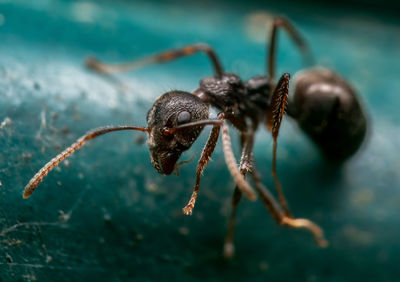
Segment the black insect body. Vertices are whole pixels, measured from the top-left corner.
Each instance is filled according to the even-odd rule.
[[[158,173],[169,175],[173,172],[182,153],[190,148],[205,126],[211,125],[212,129],[197,166],[195,186],[190,200],[183,210],[185,214],[192,214],[199,191],[201,175],[211,156],[221,132],[223,149],[227,166],[236,184],[232,203],[233,209],[228,225],[228,231],[224,247],[224,256],[231,257],[234,252],[233,241],[236,209],[243,193],[250,200],[256,200],[256,193],[260,196],[266,207],[278,224],[295,228],[304,228],[313,234],[319,246],[326,246],[327,243],[320,228],[308,219],[296,219],[291,214],[276,173],[276,161],[277,139],[281,122],[288,102],[289,83],[290,75],[284,73],[276,84],[275,79],[275,49],[277,28],[283,27],[306,56],[308,50],[304,41],[286,19],[279,18],[274,21],[268,59],[269,76],[256,76],[244,82],[235,74],[225,73],[214,51],[208,45],[198,44],[164,52],[125,64],[112,65],[103,63],[93,58],[88,60],[87,65],[94,70],[106,74],[134,69],[153,63],[160,63],[201,52],[205,53],[210,59],[216,74],[201,80],[198,89],[192,93],[180,91],[173,91],[165,93],[156,100],[147,115],[147,127],[124,126],[104,127],[90,131],[44,166],[31,180],[25,188],[24,197],[29,197],[48,172],[75,151],[84,145],[86,141],[109,132],[123,130],[137,130],[148,133],[147,143],[150,151],[151,160]],[[300,77],[295,87],[295,96],[290,105],[290,115],[299,121],[300,126],[324,149],[324,137],[329,135],[331,130],[337,132],[336,125],[341,123],[335,119],[342,116],[331,114],[342,109],[342,94],[351,96],[353,92],[343,91],[332,100],[328,91],[311,91],[314,84],[325,83],[325,71],[309,71],[313,78],[307,81],[307,75]],[[261,182],[261,178],[254,165],[253,154],[254,135],[260,125],[264,125],[271,130],[273,139],[273,153],[272,172],[278,195],[278,202]],[[239,167],[232,151],[229,133],[228,122],[237,128],[240,134],[242,152]],[[314,120],[318,115],[319,104],[321,103],[322,119],[328,121],[327,125],[320,131],[312,126]],[[219,112],[217,118],[210,118],[209,107],[215,107]],[[251,176],[255,189],[245,180],[246,173]],[[340,138],[346,138],[349,130],[345,129]],[[332,83],[332,89],[343,85]],[[315,98],[314,93],[321,93],[321,97]],[[349,114],[362,115],[362,111]],[[343,97],[345,104],[348,97]],[[345,123],[344,128],[351,127]]]
[[[365,137],[367,129],[367,122],[365,113],[353,88],[341,77],[337,74],[327,69],[321,68],[316,68],[302,71],[295,76],[294,89],[294,94],[288,109],[288,114],[297,120],[299,125],[321,149],[325,157],[334,162],[342,162],[356,152],[361,145]]]

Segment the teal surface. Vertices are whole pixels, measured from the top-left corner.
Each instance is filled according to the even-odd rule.
[[[343,9],[268,3],[258,4],[177,2],[170,4],[157,4],[144,1],[3,1],[0,6],[0,281],[150,281],[155,280],[270,281],[396,281],[400,276],[400,160],[398,150],[400,143],[399,116],[400,94],[400,20],[384,15]],[[151,165],[147,147],[135,142],[140,133],[114,133],[95,140],[51,173],[28,201],[21,198],[24,186],[41,166],[89,129],[104,125],[121,124],[145,125],[145,115],[155,98],[171,89],[194,90],[201,78],[212,74],[209,62],[201,55],[120,75],[117,80],[107,80],[86,70],[82,61],[91,54],[108,61],[125,61],[162,50],[204,41],[214,47],[227,70],[237,72],[245,79],[265,71],[265,40],[269,16],[265,13],[287,14],[310,42],[318,64],[332,68],[348,78],[359,92],[370,117],[370,132],[368,141],[358,155],[337,170],[324,163],[318,151],[291,120],[284,119],[278,147],[278,173],[295,216],[309,218],[322,226],[331,245],[325,249],[317,248],[308,233],[277,226],[260,201],[255,203],[243,200],[239,208],[236,238],[236,257],[230,261],[223,260],[221,253],[234,185],[226,168],[220,144],[202,179],[201,190],[193,216],[183,216],[181,209],[189,199],[194,182],[196,160],[182,167],[179,176],[162,177]],[[268,133],[259,131],[254,155],[266,186],[273,187],[270,171],[272,143]],[[293,74],[301,68],[301,59],[287,36],[282,34],[279,44],[279,71]],[[208,134],[206,130],[183,159],[187,159],[200,152]]]

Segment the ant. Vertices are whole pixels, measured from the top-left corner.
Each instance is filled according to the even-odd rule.
[[[201,80],[199,88],[192,93],[176,90],[165,93],[157,98],[147,114],[147,127],[125,126],[113,126],[97,128],[88,132],[45,165],[30,181],[25,188],[23,197],[28,198],[47,174],[62,161],[84,145],[89,140],[110,132],[125,130],[135,130],[148,133],[147,145],[149,146],[151,161],[157,171],[161,174],[168,175],[173,172],[182,153],[190,148],[205,126],[212,126],[208,140],[202,152],[197,166],[195,186],[188,204],[182,210],[187,216],[192,214],[199,191],[201,176],[213,152],[221,132],[223,151],[227,166],[236,184],[232,201],[232,211],[228,224],[228,229],[224,247],[224,255],[231,258],[234,253],[234,235],[236,210],[243,194],[250,200],[256,200],[256,191],[267,209],[279,225],[295,228],[303,228],[311,232],[318,246],[324,247],[328,244],[320,227],[308,219],[294,218],[290,210],[277,175],[276,168],[277,139],[283,116],[287,107],[289,116],[297,120],[300,126],[320,147],[327,156],[333,159],[344,159],[352,154],[359,146],[365,134],[365,117],[354,92],[345,80],[329,70],[318,68],[302,71],[296,81],[294,89],[294,99],[288,104],[290,74],[284,73],[276,83],[275,78],[275,60],[277,33],[280,28],[286,31],[306,59],[310,57],[309,47],[291,23],[283,17],[276,17],[273,24],[267,60],[268,75],[254,76],[245,83],[235,74],[225,72],[214,50],[206,44],[197,44],[160,53],[127,63],[119,64],[105,64],[94,58],[88,59],[86,63],[88,67],[102,74],[108,74],[136,69],[154,63],[161,63],[202,52],[210,59],[215,75]],[[265,124],[273,137],[272,173],[278,196],[278,201],[262,183],[260,173],[256,170],[252,152],[255,134],[260,124]],[[228,122],[239,131],[242,152],[239,167],[232,150]],[[210,118],[209,106],[216,108],[219,112],[216,118]],[[252,177],[255,190],[244,177],[248,174]]]

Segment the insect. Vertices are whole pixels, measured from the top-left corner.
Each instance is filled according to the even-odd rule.
[[[215,74],[200,81],[199,88],[192,93],[176,90],[165,93],[158,98],[147,113],[147,127],[127,126],[113,126],[97,128],[88,132],[45,165],[29,182],[25,188],[23,197],[28,198],[47,174],[56,166],[90,140],[107,133],[124,130],[134,130],[148,133],[147,144],[150,151],[151,162],[160,174],[168,175],[173,172],[182,153],[189,149],[206,126],[213,126],[198,163],[195,184],[190,200],[183,210],[186,215],[192,214],[199,192],[201,176],[214,150],[220,134],[222,135],[222,145],[227,166],[236,184],[232,202],[232,212],[228,224],[228,229],[224,247],[224,255],[231,258],[234,253],[234,237],[236,209],[243,195],[254,201],[258,194],[267,209],[278,224],[289,227],[306,229],[313,235],[317,244],[322,247],[327,245],[322,229],[318,225],[307,219],[293,217],[286,200],[276,170],[277,139],[280,127],[288,102],[290,74],[284,73],[276,83],[275,78],[275,60],[277,32],[281,27],[288,33],[305,58],[309,56],[308,46],[297,30],[285,18],[279,17],[274,20],[267,59],[268,75],[255,76],[244,83],[238,75],[225,72],[215,51],[207,44],[197,44],[152,55],[132,62],[120,64],[107,64],[93,58],[87,60],[87,66],[95,71],[106,74],[131,70],[155,63],[161,63],[203,52],[211,61]],[[295,118],[301,126],[329,155],[332,151],[325,149],[325,137],[336,133],[336,127],[330,125],[348,117],[337,114],[342,110],[342,98],[348,103],[359,104],[353,91],[343,91],[350,89],[346,82],[328,70],[312,69],[301,74],[295,87],[294,100],[289,103],[289,115]],[[265,125],[271,132],[273,140],[272,157],[272,173],[278,196],[278,201],[262,183],[260,173],[256,170],[252,151],[254,142],[254,136],[260,125]],[[228,123],[235,127],[239,132],[242,153],[239,166],[232,151]],[[318,131],[312,126],[315,117],[324,119],[328,117],[326,127]],[[347,138],[352,125],[343,122],[345,128],[337,138]],[[210,118],[209,106],[216,108],[219,112],[216,118]],[[255,190],[245,178],[247,174],[252,178]],[[363,112],[351,112],[356,116]],[[313,87],[317,89],[316,93],[312,92]],[[315,97],[319,92],[321,97]],[[351,154],[350,150],[345,155]]]

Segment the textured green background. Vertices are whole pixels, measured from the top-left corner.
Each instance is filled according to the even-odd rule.
[[[326,281],[394,281],[400,278],[400,211],[399,104],[400,21],[383,10],[378,13],[354,8],[314,7],[284,3],[240,4],[177,2],[170,4],[156,4],[145,1],[124,2],[98,1],[2,1],[0,5],[0,123],[8,116],[13,122],[0,128],[0,281],[66,281],[75,279],[81,281],[167,280]],[[140,133],[114,133],[94,141],[49,175],[31,199],[23,200],[21,196],[23,188],[32,175],[48,160],[89,129],[102,125],[119,124],[145,125],[145,113],[157,96],[170,89],[193,90],[201,77],[211,74],[209,62],[201,55],[119,76],[118,81],[106,80],[84,69],[82,61],[91,54],[109,61],[123,61],[170,48],[203,41],[215,47],[227,70],[237,72],[245,78],[264,71],[265,27],[257,13],[267,12],[288,15],[310,42],[319,64],[335,69],[348,78],[358,90],[370,115],[371,125],[369,140],[363,150],[340,170],[334,170],[325,164],[316,149],[293,122],[286,119],[283,124],[278,153],[278,171],[289,201],[296,216],[310,218],[322,226],[331,245],[326,249],[317,249],[308,233],[277,227],[260,202],[252,203],[245,200],[240,204],[236,237],[237,256],[229,262],[222,259],[221,252],[233,186],[219,146],[204,175],[197,205],[192,217],[183,216],[181,209],[189,199],[194,181],[195,161],[181,168],[181,176],[159,176],[150,163],[146,145],[136,145],[135,139]],[[264,181],[270,188],[271,139],[265,131],[259,133],[255,150],[258,167],[264,174]],[[301,68],[301,60],[286,36],[280,36],[279,72],[294,73]],[[200,152],[208,134],[204,133],[183,159]]]

